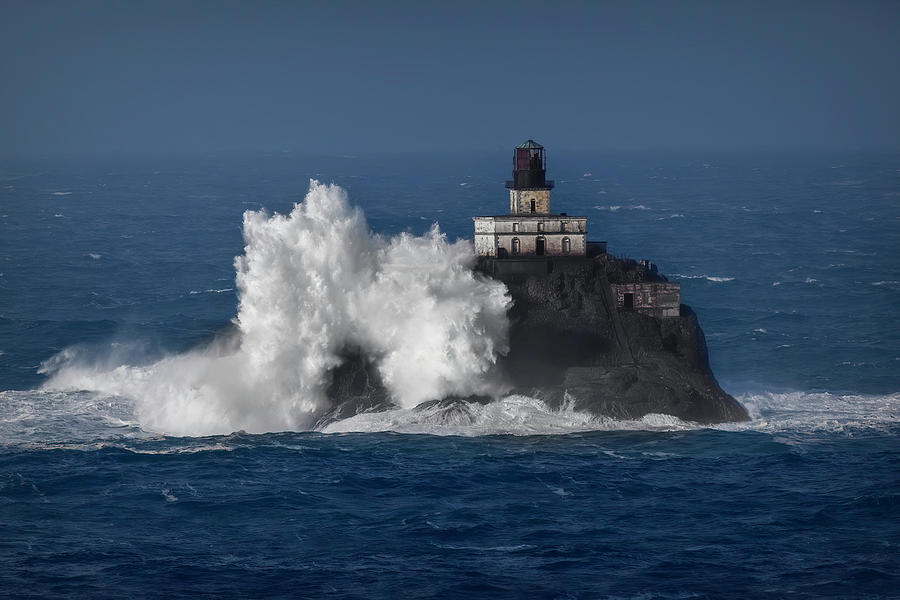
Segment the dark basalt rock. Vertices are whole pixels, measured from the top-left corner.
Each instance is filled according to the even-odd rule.
[[[680,317],[657,318],[635,311],[617,309],[610,284],[666,280],[653,270],[643,268],[635,262],[603,255],[595,258],[552,259],[550,273],[543,275],[498,275],[487,258],[478,267],[505,282],[515,303],[511,311],[510,353],[499,362],[516,392],[540,398],[553,407],[561,405],[569,396],[574,402],[574,408],[602,416],[620,419],[637,419],[649,413],[661,413],[704,424],[748,420],[745,408],[721,389],[710,370],[705,339],[695,314],[687,305],[681,305]]]
[[[332,422],[350,417],[360,413],[382,411],[395,407],[375,365],[357,349],[348,349],[344,351],[343,362],[329,373],[330,382],[326,390],[326,395],[332,403],[330,409],[319,418],[315,428],[320,428]]]
[[[575,409],[615,419],[637,419],[651,413],[661,413],[704,424],[749,420],[746,409],[721,389],[710,370],[705,339],[693,310],[681,304],[680,316],[663,318],[617,308],[610,284],[666,280],[661,275],[634,262],[603,255],[592,258],[551,259],[549,272],[530,275],[521,271],[503,276],[489,258],[478,262],[479,276],[493,277],[506,283],[513,300],[510,316],[510,352],[497,363],[514,392],[539,398],[554,408],[571,401]],[[332,371],[327,394],[333,406],[319,421],[319,426],[363,412],[379,411],[394,407],[375,366],[356,350],[350,349],[343,364]],[[466,419],[467,404],[489,402],[485,397],[458,398],[452,397],[425,402],[416,409],[441,408],[458,422]]]

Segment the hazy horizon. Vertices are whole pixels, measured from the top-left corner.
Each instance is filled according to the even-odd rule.
[[[900,5],[895,2],[767,2],[750,5],[702,1],[541,5],[533,2],[437,5],[401,2],[385,7],[347,1],[320,5],[283,2],[159,2],[147,5],[110,1],[20,3],[0,1],[0,156],[179,155],[290,153],[301,155],[464,152],[474,149],[500,153],[530,136],[554,151],[896,149],[900,135]]]

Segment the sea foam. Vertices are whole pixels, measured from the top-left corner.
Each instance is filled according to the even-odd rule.
[[[391,239],[371,233],[360,209],[351,207],[343,189],[312,180],[306,199],[286,215],[254,211],[243,213],[244,253],[235,260],[239,304],[234,337],[222,337],[209,346],[143,366],[100,364],[79,360],[77,351],[60,353],[41,368],[50,376],[44,390],[88,390],[133,399],[137,421],[150,430],[179,434],[200,435],[243,430],[253,432],[309,429],[329,406],[325,393],[330,373],[348,350],[359,351],[374,362],[395,404],[403,409],[450,395],[497,394],[502,390],[493,369],[499,356],[507,352],[509,296],[504,284],[475,275],[471,268],[475,257],[470,241],[449,242],[435,224],[423,237],[404,233]]]

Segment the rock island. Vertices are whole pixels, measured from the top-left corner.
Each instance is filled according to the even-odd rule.
[[[475,270],[482,276],[502,280],[511,294],[509,353],[499,358],[498,367],[510,393],[539,398],[552,408],[569,407],[612,419],[638,419],[653,412],[703,424],[748,420],[748,414],[742,405],[721,389],[710,369],[705,338],[693,310],[681,303],[679,283],[668,281],[652,263],[614,257],[606,252],[606,243],[587,241],[587,217],[551,212],[550,194],[555,182],[546,179],[545,148],[531,139],[514,149],[513,179],[505,184],[509,191],[509,213],[501,215],[474,217]],[[348,351],[345,361],[331,372],[327,395],[333,408],[319,420],[320,425],[362,412],[383,410],[394,406],[376,367],[357,351]],[[491,402],[491,397],[439,398],[419,405],[418,410],[439,404],[452,413],[465,414],[471,403]]]
[[[553,406],[571,399],[575,408],[606,417],[634,419],[650,413],[661,413],[700,423],[748,420],[746,409],[720,388],[710,369],[705,338],[693,311],[680,300],[680,283],[668,281],[651,262],[617,258],[607,253],[606,243],[587,241],[587,217],[551,212],[550,194],[555,182],[546,178],[545,148],[530,139],[514,149],[512,179],[505,184],[509,191],[509,214],[474,217],[474,239],[478,271],[506,283],[514,302],[511,312],[510,353],[500,361],[516,392],[538,397]]]

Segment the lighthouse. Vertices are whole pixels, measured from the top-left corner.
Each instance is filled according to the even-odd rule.
[[[514,148],[512,180],[506,181],[506,187],[509,191],[509,213],[504,215],[474,217],[474,236],[476,255],[502,259],[577,256],[586,256],[586,217],[569,216],[565,213],[555,214],[551,212],[550,195],[555,182],[546,178],[546,153],[544,147],[530,139]]]

